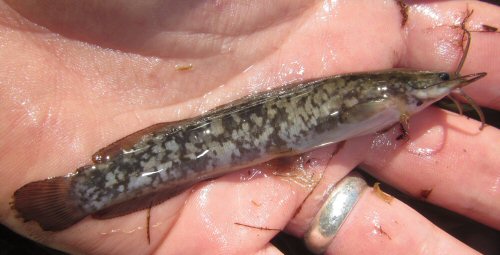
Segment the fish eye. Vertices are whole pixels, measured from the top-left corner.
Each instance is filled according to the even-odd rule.
[[[439,73],[439,75],[438,75],[440,79],[446,81],[450,79],[450,75],[448,73],[442,72],[444,73]]]

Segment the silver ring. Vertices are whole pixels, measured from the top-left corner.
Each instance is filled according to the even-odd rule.
[[[310,251],[319,254],[324,253],[330,244],[345,220],[357,202],[361,194],[367,185],[363,178],[357,173],[351,172],[338,182],[335,186],[327,199],[314,218],[307,232],[305,233],[304,240]]]

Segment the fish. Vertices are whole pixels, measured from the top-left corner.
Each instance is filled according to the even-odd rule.
[[[68,228],[90,215],[98,219],[115,218],[160,203],[188,189],[197,183],[277,158],[298,154],[341,141],[386,129],[429,106],[452,92],[485,76],[483,72],[461,76],[454,73],[396,69],[382,71],[342,74],[286,85],[246,97],[216,108],[200,116],[173,122],[157,124],[127,136],[98,151],[93,157],[93,163],[78,168],[76,172],[66,175],[28,183],[14,192],[13,207],[24,221],[35,221],[45,231],[60,231]]]

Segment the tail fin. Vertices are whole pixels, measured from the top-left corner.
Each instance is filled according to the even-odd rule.
[[[26,222],[32,220],[38,222],[42,229],[48,231],[57,231],[65,229],[73,225],[88,215],[78,205],[78,201],[73,198],[71,194],[71,178],[67,177],[57,177],[49,179],[29,183],[14,192],[13,208],[18,211],[20,215]]]

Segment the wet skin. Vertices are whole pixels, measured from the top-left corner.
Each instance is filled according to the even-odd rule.
[[[284,228],[298,236],[302,235],[316,209],[314,201],[307,201],[301,212],[291,219],[310,189],[276,177],[267,177],[254,168],[255,177],[249,179],[247,170],[204,183],[152,209],[152,245],[147,244],[144,229],[123,235],[145,225],[146,211],[104,221],[88,219],[61,233],[41,232],[36,224],[22,224],[10,209],[8,202],[14,190],[28,182],[68,173],[89,162],[91,154],[113,141],[152,124],[192,117],[216,106],[252,93],[293,81],[341,73],[405,67],[430,70],[453,70],[460,56],[459,31],[439,24],[455,24],[465,10],[465,3],[439,3],[434,7],[424,5],[410,6],[407,28],[401,28],[401,15],[397,4],[377,2],[341,4],[330,9],[321,2],[285,1],[269,6],[257,2],[249,6],[201,3],[154,3],[125,8],[118,4],[87,6],[86,12],[76,6],[69,8],[46,7],[12,2],[1,3],[1,23],[0,116],[3,121],[0,125],[0,174],[4,184],[0,189],[0,215],[2,223],[23,234],[60,249],[78,253],[196,253],[200,251],[253,253],[275,250],[267,243],[276,232],[249,229],[233,224],[239,222],[273,228]],[[478,133],[478,123],[440,110],[430,109],[414,118],[410,125],[411,140],[420,146],[440,149],[428,158],[415,156],[411,146],[394,142],[388,147],[378,146],[371,136],[351,141],[330,161],[333,147],[310,153],[315,162],[309,171],[326,172],[319,189],[333,183],[359,162],[374,174],[408,193],[418,195],[421,189],[434,187],[428,200],[499,229],[499,207],[491,203],[499,198],[497,159],[499,134],[497,129],[489,127]],[[490,75],[466,90],[480,105],[500,109],[498,87],[500,83],[498,35],[476,33],[463,74],[484,71]],[[498,9],[482,4],[468,5],[475,11],[470,22],[471,26],[483,23],[499,27]],[[379,210],[382,215],[402,212],[410,226],[423,222],[409,239],[422,240],[427,222],[397,202],[391,209]],[[358,237],[341,232],[331,251],[357,251]],[[376,251],[418,248],[367,242],[362,248]],[[442,234],[437,234],[454,249],[467,252],[466,248]],[[359,212],[352,215],[344,227],[357,229],[356,219],[364,219]],[[375,210],[366,205],[378,204],[375,199],[358,206],[371,213]],[[192,64],[193,69],[181,71],[174,67],[179,64]],[[457,189],[437,188],[451,185]]]

